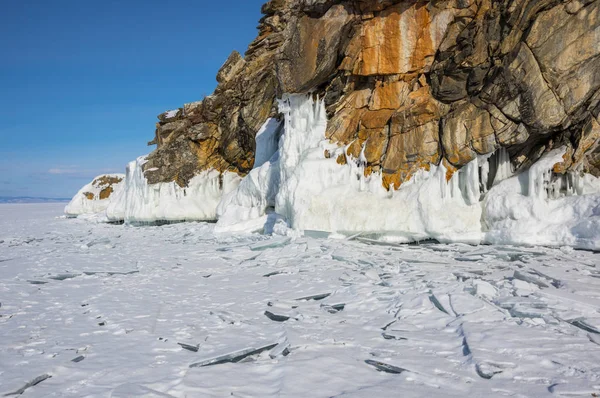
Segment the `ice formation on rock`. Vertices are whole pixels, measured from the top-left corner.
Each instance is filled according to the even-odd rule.
[[[421,171],[398,191],[392,194],[383,188],[380,174],[364,177],[365,159],[349,159],[348,166],[341,166],[335,162],[336,155],[345,151],[325,138],[327,120],[323,101],[304,95],[289,95],[279,102],[279,110],[284,116],[284,132],[279,144],[279,154],[275,154],[271,161],[254,170],[220,206],[222,216],[217,225],[217,231],[239,231],[245,226],[234,221],[242,221],[256,229],[266,221],[265,217],[272,197],[276,193],[274,211],[286,220],[290,227],[296,230],[316,230],[348,234],[359,232],[385,236],[387,240],[408,241],[434,238],[443,241],[461,240],[475,243],[481,240],[478,172],[472,167],[459,171],[447,185],[444,166],[433,166],[429,172]],[[334,155],[325,159],[325,149]]]
[[[219,205],[217,232],[264,231],[270,209],[285,220],[292,229],[300,231],[324,231],[346,235],[361,233],[387,240],[403,242],[428,239],[450,242],[562,245],[596,249],[600,247],[600,180],[576,172],[558,176],[552,172],[554,164],[562,162],[563,150],[553,150],[524,172],[514,177],[508,152],[503,147],[494,153],[478,157],[447,179],[447,169],[442,165],[432,165],[429,171],[422,170],[397,190],[386,191],[383,187],[381,175],[375,173],[365,178],[363,153],[356,159],[348,158],[346,165],[340,166],[334,159],[346,150],[330,143],[325,137],[327,121],[323,101],[304,95],[287,95],[279,103],[279,110],[284,116],[284,126],[277,152],[273,153],[276,126],[270,120],[261,131],[269,131],[270,144],[266,145],[257,140],[257,153],[261,154],[254,170]],[[326,150],[331,154],[327,159],[324,155]]]
[[[107,174],[98,176],[91,182],[80,189],[70,202],[65,208],[65,214],[70,217],[76,217],[82,215],[89,215],[104,212],[115,197],[121,193],[125,185],[124,180],[126,175],[120,174]]]
[[[144,175],[143,166],[147,158],[143,156],[128,164],[124,192],[116,198],[107,211],[108,218],[112,221],[123,220],[127,223],[139,224],[169,221],[194,221],[198,220],[209,221],[216,220],[216,209],[223,195],[231,191],[239,184],[240,178],[234,173],[221,173],[216,170],[207,170],[191,179],[187,187],[181,187],[174,182],[157,184],[149,184]]]
[[[564,149],[556,149],[546,154],[527,171],[503,181],[490,190],[482,203],[483,211],[483,220],[486,230],[484,241],[493,244],[520,244],[558,246],[565,245],[587,249],[600,250],[600,179],[579,173],[569,173],[565,175],[555,175],[552,170],[554,165],[563,161]]]

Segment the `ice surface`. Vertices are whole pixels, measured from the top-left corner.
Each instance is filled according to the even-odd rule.
[[[61,205],[0,205],[0,258],[9,260],[0,263],[0,395],[17,391],[41,374],[53,376],[23,393],[32,397],[162,396],[362,397],[403,395],[408,397],[525,396],[600,394],[600,372],[600,278],[594,277],[600,260],[600,253],[562,248],[495,246],[479,247],[461,244],[374,245],[356,240],[304,237],[215,234],[215,224],[196,223],[141,227],[92,223],[79,219],[56,218],[62,213]],[[294,317],[286,322],[274,322],[263,313]],[[195,363],[215,365],[189,368]],[[191,352],[178,343],[199,349]],[[48,278],[68,274],[75,278]],[[518,283],[531,287],[526,293]],[[35,286],[27,281],[48,282]]]

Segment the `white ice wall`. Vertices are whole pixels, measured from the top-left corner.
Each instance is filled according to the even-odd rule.
[[[158,221],[199,221],[216,220],[216,209],[223,195],[233,190],[240,183],[240,178],[237,174],[228,172],[222,173],[216,170],[207,170],[192,178],[187,187],[183,188],[174,182],[154,184],[149,184],[144,175],[143,168],[147,158],[143,156],[128,164],[126,177],[124,194],[119,196],[107,211],[107,215],[110,220],[124,220],[128,223],[152,223]]]
[[[575,173],[569,179],[573,182],[573,186],[561,187],[561,180],[553,181],[551,171],[555,164],[563,161],[564,149],[558,149],[548,153],[528,170],[518,175],[507,179],[492,188],[483,201],[483,220],[486,231],[483,242],[494,244],[516,244],[558,246],[564,245],[587,249],[600,250],[600,180],[592,176]]]

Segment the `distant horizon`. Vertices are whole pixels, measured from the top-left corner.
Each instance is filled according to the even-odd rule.
[[[40,203],[64,203],[69,202],[72,198],[60,197],[43,197],[21,196],[0,196],[0,204],[17,204]]]
[[[214,91],[217,71],[234,49],[243,54],[257,33],[256,28],[263,0],[235,0],[226,7],[219,4],[183,0],[174,7],[165,7],[163,2],[134,0],[123,3],[111,2],[83,4],[74,0],[62,0],[57,3],[34,0],[26,2],[10,2],[3,9],[3,22],[0,26],[0,50],[4,56],[0,69],[0,116],[3,120],[0,130],[0,196],[20,197],[63,198],[71,197],[82,187],[99,174],[124,173],[127,163],[156,149],[146,144],[153,139],[157,114],[198,100]]]

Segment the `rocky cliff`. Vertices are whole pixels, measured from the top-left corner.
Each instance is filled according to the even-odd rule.
[[[243,56],[234,51],[217,74],[218,87],[211,96],[160,115],[154,140],[157,150],[128,164],[125,187],[105,211],[109,220],[133,223],[192,220],[218,220],[215,232],[259,231],[287,234],[315,231],[399,242],[432,239],[445,242],[564,245],[600,250],[600,132],[600,0],[448,0],[444,1],[350,0],[272,0],[263,6],[258,35]]]
[[[527,168],[545,153],[560,146],[567,146],[564,162],[555,168],[556,174],[573,170],[600,175],[600,121],[600,0],[450,0],[446,1],[342,0],[272,0],[263,6],[258,37],[251,43],[244,57],[234,51],[216,76],[219,84],[214,94],[201,101],[161,115],[153,142],[157,147],[143,167],[149,183],[175,182],[184,188],[192,177],[209,168],[245,175],[253,168],[256,133],[267,119],[279,115],[275,100],[285,93],[311,93],[325,100],[328,119],[326,137],[344,148],[347,154],[336,159],[341,165],[362,154],[366,159],[365,174],[382,173],[385,189],[397,189],[419,170],[443,163],[450,175],[480,155],[489,154],[506,147],[515,173]]]

